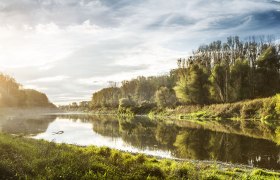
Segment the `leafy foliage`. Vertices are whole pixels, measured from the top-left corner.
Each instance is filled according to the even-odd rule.
[[[145,77],[141,76],[137,78],[130,81],[123,81],[121,87],[112,86],[114,87],[105,88],[97,92],[93,93],[91,104],[93,108],[107,107],[108,108],[113,107],[117,107],[121,104],[118,103],[129,100],[135,102],[134,106],[142,106],[143,102],[148,103],[155,103],[156,99],[156,91],[162,87],[166,87],[172,92],[172,88],[175,81],[172,75],[168,76],[164,75],[162,76],[157,76]],[[119,99],[124,99],[121,101]]]
[[[160,89],[156,91],[155,96],[155,100],[159,108],[160,107],[166,107],[175,105],[176,101],[176,97],[173,91],[172,91],[166,87],[161,87]]]
[[[183,102],[195,104],[204,104],[208,103],[208,98],[209,94],[208,87],[208,76],[204,68],[201,67],[197,65],[193,65],[195,66],[191,66],[186,72],[186,75],[180,77],[180,79],[176,87],[175,85],[174,89],[178,98]]]
[[[35,90],[27,89],[23,89],[21,85],[17,83],[15,79],[7,75],[1,74],[0,75],[0,107],[44,107],[53,108],[56,106],[49,102],[49,101],[46,95],[42,93]]]

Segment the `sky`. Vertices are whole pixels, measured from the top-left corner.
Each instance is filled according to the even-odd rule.
[[[174,0],[170,1],[164,0],[0,0],[0,71],[14,77],[24,88],[32,88],[47,94],[50,100],[56,104],[67,104],[74,101],[90,100],[93,92],[109,86],[108,81],[122,82],[122,80],[134,78],[140,75],[148,76],[165,74],[176,67],[176,59],[187,56],[200,45],[209,43],[214,40],[222,40],[229,36],[237,35],[243,38],[253,35],[273,35],[279,39],[280,35],[280,0]]]

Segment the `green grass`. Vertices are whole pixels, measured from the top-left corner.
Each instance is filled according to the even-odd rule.
[[[100,111],[99,109],[91,111],[97,114],[104,114],[108,113],[113,114],[117,114],[121,116],[129,116],[133,117],[135,115],[148,115],[150,118],[155,119],[162,118],[166,117],[183,120],[195,119],[204,120],[219,120],[223,119],[238,120],[254,120],[263,122],[268,123],[272,123],[280,119],[280,94],[271,97],[263,98],[258,98],[250,100],[246,100],[238,102],[230,103],[215,104],[205,105],[183,105],[171,108],[161,108],[154,106],[150,106],[146,107],[144,106],[124,109],[120,109],[114,108],[110,110],[105,109]]]
[[[100,148],[94,147],[80,147],[72,145],[60,144],[38,140],[28,139],[4,134],[0,134],[0,179],[280,179],[280,173],[266,171],[259,169],[249,169],[227,168],[220,165],[211,165],[203,163],[177,162],[173,160],[163,159],[159,160],[154,158],[148,157],[142,154],[134,155],[114,150],[104,147]]]
[[[159,109],[153,110],[150,114],[153,118],[158,117],[165,116],[178,118],[182,120],[187,119],[199,119],[204,120],[208,119],[215,120],[225,119],[238,120],[245,120],[247,119],[260,121],[268,123],[274,122],[280,118],[280,95],[270,97],[266,98],[260,98],[251,100],[247,100],[233,103],[215,104],[201,106],[197,105],[190,105],[178,106],[173,109]]]
[[[179,114],[179,119],[182,120],[186,119],[188,120],[195,119],[199,120],[208,119],[213,119],[213,117],[206,111],[196,111],[196,112],[180,115]]]

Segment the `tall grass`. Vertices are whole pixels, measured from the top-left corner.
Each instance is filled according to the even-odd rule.
[[[181,117],[181,119],[216,119],[218,120],[223,118],[230,119],[235,119],[246,120],[244,119],[258,120],[268,122],[280,119],[280,94],[272,97],[255,99],[251,100],[247,100],[234,103],[216,104],[200,106],[195,105],[191,105],[179,106],[173,109],[156,110],[150,113],[154,116],[172,116]]]

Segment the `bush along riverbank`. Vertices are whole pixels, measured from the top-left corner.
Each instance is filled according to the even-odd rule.
[[[133,155],[129,153],[122,152],[104,147],[99,148],[95,147],[78,147],[73,145],[57,144],[40,140],[27,139],[22,137],[17,137],[0,133],[0,178],[3,179],[280,179],[280,173],[260,169],[240,168],[234,167],[233,165],[229,166],[199,162],[180,162],[172,160],[151,158],[141,154],[137,154]]]
[[[242,101],[234,103],[218,104],[207,105],[203,106],[193,105],[183,106],[179,106],[175,108],[153,109],[149,114],[152,118],[153,116],[162,117],[166,116],[169,117],[173,117],[183,119],[231,119],[246,120],[244,119],[258,120],[268,122],[276,120],[280,118],[280,94],[272,97],[255,99],[251,100]]]
[[[90,112],[94,114],[104,114],[108,113],[117,114],[121,116],[147,115],[152,118],[164,118],[166,117],[176,119],[184,120],[195,119],[204,120],[208,119],[215,120],[225,119],[238,120],[247,120],[245,119],[255,120],[272,123],[280,118],[280,94],[274,96],[266,98],[262,98],[237,102],[233,103],[216,104],[206,105],[185,105],[179,106],[172,108],[171,107],[161,108],[157,107],[156,104],[146,103],[137,106],[128,102],[124,100],[120,100],[120,104],[118,108],[111,109],[101,108],[91,111]]]
[[[81,106],[77,109],[69,109],[72,111],[82,111],[87,113],[96,114],[113,114],[115,115],[132,117],[136,115],[147,115],[151,118],[168,118],[184,120],[195,119],[204,120],[208,119],[215,120],[225,119],[238,120],[244,120],[248,119],[252,120],[256,120],[264,122],[272,123],[276,120],[280,119],[280,94],[271,97],[254,99],[250,100],[246,100],[233,103],[212,104],[208,105],[182,105],[170,107],[158,107],[155,103],[151,103],[145,102],[139,105],[137,105],[127,99],[119,99],[119,106],[115,107],[102,107],[96,108],[89,110],[84,110]]]

